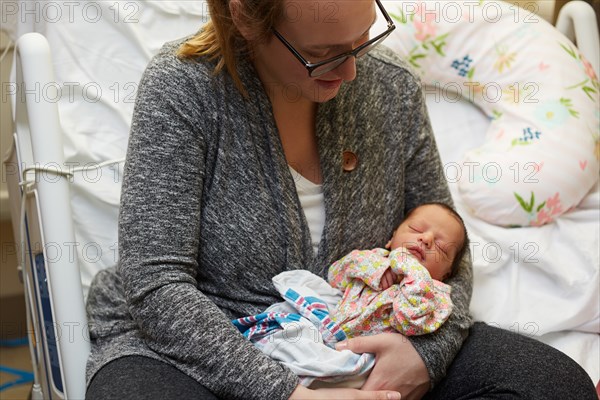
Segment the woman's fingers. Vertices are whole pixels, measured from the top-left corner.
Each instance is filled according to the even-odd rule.
[[[336,350],[349,350],[355,353],[361,354],[362,353],[377,353],[382,350],[382,345],[383,343],[378,334],[373,336],[361,336],[353,338],[340,342],[336,344]]]
[[[324,397],[318,397],[319,400],[343,399],[354,400],[400,400],[402,395],[398,392],[390,391],[365,391],[354,389],[319,389],[314,391],[319,395]]]
[[[315,391],[299,385],[289,398],[291,400],[329,400],[333,399],[348,400],[401,400],[401,394],[398,392],[386,390],[376,391],[365,391],[354,389],[336,388],[316,389]]]

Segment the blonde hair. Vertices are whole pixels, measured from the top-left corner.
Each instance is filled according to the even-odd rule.
[[[232,78],[237,88],[246,97],[247,92],[239,76],[237,69],[237,57],[242,54],[246,54],[249,50],[247,41],[236,27],[231,14],[229,4],[231,0],[208,0],[209,11],[211,18],[196,35],[181,45],[177,53],[178,57],[182,59],[194,59],[198,57],[206,57],[210,60],[217,60],[217,64],[214,70],[215,75],[225,70]],[[244,25],[252,36],[251,41],[262,42],[267,41],[271,36],[271,30],[282,14],[283,0],[240,0],[236,15],[237,22]]]

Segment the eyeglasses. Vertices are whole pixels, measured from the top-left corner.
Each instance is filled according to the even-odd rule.
[[[379,0],[376,0],[376,3],[384,17],[387,23],[387,27],[386,31],[367,41],[353,50],[338,55],[316,63],[312,63],[307,60],[275,29],[272,30],[274,34],[287,48],[305,67],[308,71],[310,77],[317,77],[335,69],[346,61],[350,57],[360,58],[374,48],[387,38],[396,27],[388,14]]]

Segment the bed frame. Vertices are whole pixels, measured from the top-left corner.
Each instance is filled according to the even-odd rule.
[[[19,249],[19,268],[24,285],[29,339],[34,376],[32,399],[74,398],[82,400],[85,396],[85,367],[90,349],[86,315],[78,261],[73,255],[76,245],[70,202],[69,184],[72,174],[65,170],[62,135],[57,103],[43,100],[58,98],[49,46],[43,35],[31,33],[22,36],[17,42],[15,55],[16,86],[17,90],[14,96],[14,143],[5,163],[15,238]],[[25,88],[36,88],[36,85],[47,90],[44,96],[38,96]]]

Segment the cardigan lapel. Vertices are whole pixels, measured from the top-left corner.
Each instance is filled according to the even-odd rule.
[[[270,190],[277,199],[280,206],[278,211],[284,214],[277,221],[287,221],[285,228],[287,232],[287,242],[282,244],[286,247],[286,259],[282,268],[286,270],[299,269],[308,269],[314,272],[316,267],[314,253],[312,246],[309,228],[297,194],[296,186],[286,160],[279,134],[274,118],[271,104],[262,84],[252,64],[247,61],[240,61],[240,76],[247,78],[244,82],[249,94],[248,105],[249,109],[248,115],[252,121],[251,126],[262,126],[260,130],[254,133],[254,142],[263,156],[262,167],[265,176],[270,183]]]

